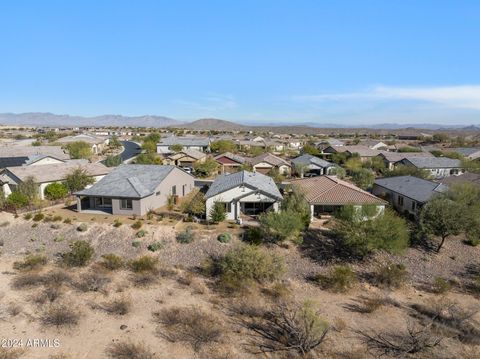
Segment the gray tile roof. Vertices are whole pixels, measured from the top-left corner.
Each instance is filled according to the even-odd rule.
[[[324,160],[312,155],[308,154],[304,154],[300,156],[295,158],[290,161],[295,165],[313,165],[317,166],[321,168],[326,168],[336,166],[332,163]]]
[[[480,152],[480,148],[455,148],[451,150],[458,153],[459,153],[467,157],[478,152]]]
[[[413,165],[418,168],[458,168],[462,167],[461,161],[457,159],[452,159],[444,157],[413,157],[403,160],[403,162],[409,161]]]
[[[246,185],[278,199],[282,199],[282,196],[277,186],[271,177],[262,174],[257,172],[242,171],[232,174],[226,174],[218,176],[207,191],[205,197],[209,198],[234,188],[242,185]]]
[[[273,166],[280,166],[284,165],[289,166],[291,165],[285,160],[279,157],[269,153],[264,153],[259,155],[248,160],[250,164],[254,166],[260,163],[264,162],[268,163]]]
[[[77,193],[79,195],[133,198],[142,198],[147,196],[153,194],[158,186],[176,166],[169,166],[130,164],[125,164],[118,167],[91,187]]]
[[[211,141],[209,138],[205,137],[185,137],[169,136],[171,137],[162,138],[158,144],[158,145],[163,146],[171,146],[177,144],[188,147],[189,146],[194,146],[205,147],[209,146],[209,145]]]
[[[411,176],[399,176],[395,177],[383,178],[376,179],[374,184],[410,198],[422,203],[426,202],[435,194],[446,191],[448,187],[442,184]]]

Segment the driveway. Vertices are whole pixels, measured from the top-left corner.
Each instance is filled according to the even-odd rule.
[[[122,162],[124,162],[131,159],[141,153],[141,149],[140,145],[135,142],[131,141],[120,141],[124,148],[124,151],[120,154]]]

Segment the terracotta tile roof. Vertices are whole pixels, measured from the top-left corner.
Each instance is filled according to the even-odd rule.
[[[340,179],[335,176],[317,176],[317,177],[298,179],[291,182],[292,186],[298,186],[303,192],[309,204],[333,205],[362,204],[385,204],[386,202],[370,193],[365,191],[346,181]]]
[[[290,163],[285,160],[279,157],[269,153],[265,153],[251,159],[250,162],[253,166],[257,165],[258,163],[265,162],[270,164],[273,166],[280,166],[285,165],[290,167]]]

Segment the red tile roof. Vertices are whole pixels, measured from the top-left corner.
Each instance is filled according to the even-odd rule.
[[[343,205],[356,204],[360,205],[367,204],[386,204],[386,202],[370,193],[361,189],[350,183],[340,179],[335,176],[318,176],[316,177],[300,179],[291,181],[292,186],[298,186],[303,191],[306,198],[310,204],[330,205]]]

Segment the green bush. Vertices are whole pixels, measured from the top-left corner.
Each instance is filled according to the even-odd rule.
[[[140,229],[143,225],[143,222],[140,220],[138,220],[132,224],[131,227],[131,228],[136,230]]]
[[[6,205],[10,206],[16,209],[25,207],[29,205],[30,201],[29,197],[27,195],[17,191],[16,191],[14,192],[13,192],[8,196],[6,201]]]
[[[163,248],[163,246],[164,246],[162,242],[155,242],[147,246],[147,249],[152,252],[155,252]]]
[[[43,266],[47,264],[48,260],[46,256],[42,254],[30,254],[25,257],[23,261],[17,261],[13,263],[13,268],[16,270],[30,270]]]
[[[52,220],[53,222],[57,222],[62,221],[63,217],[62,219],[62,216],[58,215],[54,215],[56,216],[53,216]]]
[[[55,182],[50,184],[45,187],[44,192],[46,198],[52,200],[57,200],[65,198],[68,194],[68,189],[66,185],[62,183],[58,182]]]
[[[92,246],[86,241],[82,240],[76,240],[70,244],[70,252],[64,253],[63,256],[63,262],[68,266],[72,267],[76,267],[85,266],[90,260],[94,254],[94,250]]]
[[[144,230],[140,230],[136,233],[136,237],[139,238],[145,237],[148,232]]]
[[[67,224],[71,224],[72,222],[73,221],[69,218],[65,218],[63,221],[63,223]]]
[[[138,240],[134,240],[136,241],[132,241],[132,245],[134,248],[138,248],[140,247],[142,242]]]
[[[290,210],[282,210],[278,212],[268,212],[263,214],[259,217],[260,229],[264,240],[268,242],[277,243],[291,240],[292,242],[300,244],[302,241],[300,234],[305,227],[305,223],[303,218],[298,212]]]
[[[88,227],[85,223],[81,223],[77,228],[77,231],[82,232],[83,232],[87,231]]]
[[[212,208],[211,209],[209,215],[210,219],[215,223],[223,222],[226,218],[225,203],[223,202],[215,201]]]
[[[104,254],[106,255],[102,255],[102,261],[99,263],[105,268],[111,270],[116,270],[122,268],[124,265],[124,261],[122,257],[118,255],[114,254]]]
[[[43,219],[44,221],[45,215],[43,213],[39,212],[37,213],[33,216],[33,221],[38,222],[42,221]]]
[[[408,277],[408,273],[406,269],[405,265],[401,264],[391,263],[387,263],[378,267],[374,274],[374,280],[377,285],[384,288],[393,289],[400,288],[406,281]]]
[[[450,291],[451,289],[451,285],[449,281],[441,277],[436,277],[433,284],[433,291],[438,294],[444,294]]]
[[[480,238],[470,237],[472,238],[467,238],[465,241],[465,243],[471,246],[475,247],[479,245],[480,243]]]
[[[219,235],[218,234],[217,240],[222,243],[226,243],[230,242],[231,238],[231,235],[228,233],[223,233]]]
[[[263,234],[259,227],[248,227],[244,233],[243,236],[243,240],[248,243],[254,245],[259,245],[263,243]]]
[[[129,267],[132,271],[137,273],[142,272],[153,272],[157,270],[158,259],[154,257],[148,256],[143,256],[129,262]]]
[[[30,213],[28,213],[23,216],[23,217],[25,220],[29,220],[32,219],[33,215]]]
[[[336,292],[345,292],[352,288],[357,282],[357,278],[355,272],[347,266],[337,266],[333,267],[327,275],[317,274],[314,279],[322,288]]]
[[[114,223],[113,224],[114,227],[117,228],[121,226],[122,226],[123,223],[118,219],[115,219]]]
[[[219,279],[218,282],[221,288],[227,291],[235,291],[242,290],[255,283],[262,283],[271,282],[281,277],[285,271],[283,258],[254,246],[247,245],[230,250],[225,256],[207,263],[206,269],[213,275],[217,275]]]
[[[176,238],[177,242],[184,244],[186,244],[191,243],[194,239],[195,237],[191,227],[187,227],[185,230],[177,234]]]

